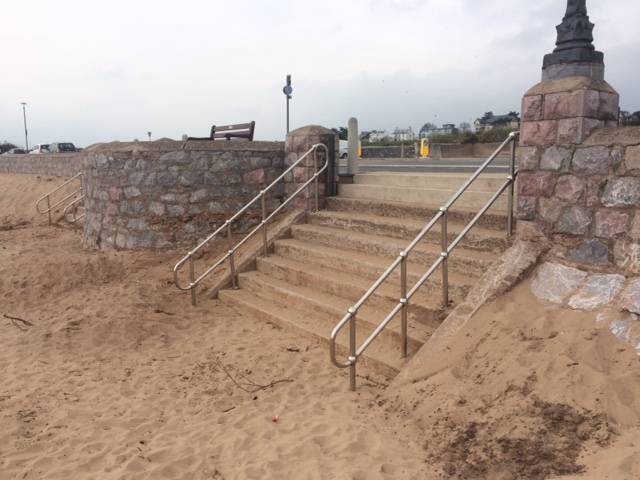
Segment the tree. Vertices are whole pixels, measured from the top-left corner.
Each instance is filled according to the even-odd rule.
[[[458,127],[459,131],[463,133],[471,131],[471,127],[470,123],[466,122],[461,122]]]
[[[348,129],[345,127],[340,127],[336,128],[332,128],[332,132],[333,131],[337,134],[338,134],[340,140],[348,140]]]
[[[17,146],[9,142],[5,141],[4,142],[0,144],[0,154],[17,147]]]

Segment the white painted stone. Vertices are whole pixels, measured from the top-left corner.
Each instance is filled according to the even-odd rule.
[[[534,295],[540,299],[554,303],[560,304],[572,293],[578,288],[587,275],[587,273],[577,269],[559,264],[548,262],[540,266],[534,279],[531,286],[531,290]]]
[[[571,308],[579,310],[594,310],[597,308],[611,303],[624,287],[625,277],[621,275],[609,275],[600,274],[589,276],[580,288],[576,294],[571,297],[568,304]]]

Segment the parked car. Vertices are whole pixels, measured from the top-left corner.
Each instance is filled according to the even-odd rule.
[[[18,148],[13,148],[4,153],[4,155],[13,154],[24,154],[26,153],[24,149]]]
[[[61,143],[55,142],[50,145],[49,150],[52,153],[63,153],[76,152],[77,150],[73,143]]]
[[[49,144],[37,144],[31,149],[29,153],[31,154],[35,154],[50,153],[49,148]]]

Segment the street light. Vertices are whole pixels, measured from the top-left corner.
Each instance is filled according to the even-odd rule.
[[[21,103],[23,110],[24,129],[25,135],[25,151],[27,152],[29,151],[28,142],[28,133],[27,129],[26,112],[26,102],[21,102]]]
[[[148,140],[151,141],[151,138],[152,132],[150,131],[147,132],[148,138]]]
[[[286,78],[286,84],[283,88],[283,92],[286,97],[286,131],[288,135],[290,128],[290,101],[292,97],[291,75],[289,74]]]

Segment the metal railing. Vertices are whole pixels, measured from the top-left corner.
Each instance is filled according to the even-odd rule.
[[[267,224],[304,190],[310,188],[314,183],[314,207],[317,212],[319,201],[319,178],[328,168],[329,152],[327,147],[321,142],[313,146],[283,173],[242,208],[180,260],[174,267],[174,283],[179,290],[185,291],[190,290],[192,304],[196,306],[196,287],[218,267],[228,260],[229,264],[232,288],[238,288],[236,261],[236,252],[251,238],[260,231],[262,232],[263,252],[264,257],[268,254],[268,247]],[[262,218],[261,222],[214,264],[206,269],[203,273],[196,277],[194,256],[205,246],[222,232],[226,230],[228,240],[232,239],[232,223],[243,215],[257,202],[261,203]],[[314,175],[309,179],[274,210],[271,214],[267,215],[267,209],[266,205],[267,195],[274,187],[311,155],[313,155]],[[189,265],[189,284],[183,287],[179,280],[179,272],[188,261]],[[324,150],[324,165],[318,170],[318,150]]]
[[[85,217],[85,213],[84,212],[78,215],[78,208],[84,203],[85,196],[82,194],[77,198],[67,205],[63,211],[63,216],[68,223],[75,223]]]
[[[401,316],[401,356],[406,359],[408,352],[408,308],[410,300],[422,286],[426,283],[439,267],[442,267],[442,304],[446,309],[449,304],[448,260],[451,254],[469,232],[504,192],[508,189],[507,224],[507,235],[511,238],[513,231],[514,187],[517,174],[515,167],[515,155],[518,132],[513,132],[478,169],[426,225],[410,244],[378,279],[333,329],[330,339],[330,354],[332,362],[337,368],[350,368],[350,389],[356,390],[356,367],[358,359],[384,330],[399,312]],[[509,172],[505,182],[451,243],[448,242],[448,215],[450,209],[469,187],[503,150],[509,144],[511,149]],[[360,346],[356,347],[356,323],[358,311],[399,266],[400,268],[400,294],[398,303]],[[441,225],[441,254],[411,289],[407,291],[407,262],[410,254],[439,221]],[[338,362],[337,357],[337,335],[349,323],[349,353],[346,362]]]
[[[75,198],[67,207],[66,205],[62,215],[66,218],[67,210],[71,205],[77,205],[79,201],[84,200],[84,192],[82,182],[83,173],[79,172],[68,180],[63,183],[50,192],[40,198],[36,202],[36,209],[39,214],[48,214],[48,221],[49,225],[52,225],[52,211],[56,208],[72,198]],[[62,199],[51,205],[51,196],[75,180],[80,180],[80,187],[62,198]],[[40,207],[44,201],[46,204],[46,209]],[[83,217],[75,218],[72,223]]]

